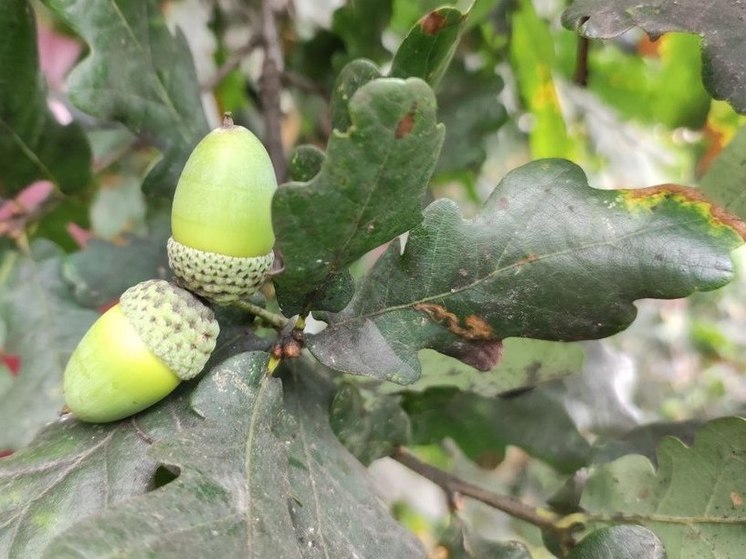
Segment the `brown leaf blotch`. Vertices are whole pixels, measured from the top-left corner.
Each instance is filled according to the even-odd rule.
[[[436,11],[433,11],[422,18],[420,25],[424,33],[428,35],[433,35],[440,31],[444,26],[445,28],[447,22],[445,17]]]
[[[743,496],[738,492],[736,491],[731,491],[730,496],[733,507],[737,509],[742,507],[744,502]]]
[[[427,303],[422,303],[415,305],[415,309],[423,312],[428,315],[430,319],[446,328],[451,332],[460,337],[469,340],[494,340],[494,335],[488,323],[483,319],[475,315],[470,315],[466,317],[462,323],[460,318],[440,305]]]
[[[416,103],[410,110],[407,114],[402,117],[397,124],[395,135],[396,139],[400,139],[410,134],[414,127],[415,119]]]

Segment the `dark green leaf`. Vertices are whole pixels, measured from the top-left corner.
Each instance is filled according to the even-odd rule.
[[[641,455],[629,455],[595,469],[588,481],[580,504],[592,519],[611,517],[621,522],[627,521],[642,525],[654,531],[664,544],[669,559],[681,559],[692,557],[738,558],[742,556],[746,521],[744,498],[746,494],[746,420],[739,418],[723,418],[708,423],[697,433],[694,444],[689,448],[675,438],[665,438],[658,448],[658,470],[654,470],[649,460]]]
[[[171,196],[185,161],[194,145],[207,133],[208,127],[201,105],[199,89],[189,48],[182,33],[171,34],[155,0],[132,2],[125,0],[111,0],[91,3],[74,0],[43,0],[49,7],[88,42],[92,53],[75,68],[68,79],[71,100],[82,110],[102,119],[121,122],[133,132],[152,143],[163,152],[163,159],[147,176],[144,191],[163,196]]]
[[[162,404],[133,419],[107,425],[91,425],[78,422],[71,418],[61,420],[44,430],[29,446],[0,461],[0,556],[14,559],[40,557],[55,536],[65,531],[82,519],[101,512],[105,509],[153,489],[158,463],[146,453],[150,444],[175,430],[186,428],[198,418],[185,414],[187,403],[184,398],[171,397]],[[70,557],[75,555],[59,555],[55,557]]]
[[[334,12],[332,26],[333,31],[342,38],[350,58],[368,57],[379,60],[386,56],[387,52],[381,41],[382,34],[391,17],[392,5],[391,0],[348,0],[345,5]]]
[[[0,7],[0,119],[0,195],[5,197],[15,194],[34,180],[46,179],[56,183],[64,192],[73,192],[87,186],[90,180],[90,149],[82,129],[75,122],[65,126],[58,123],[47,107],[47,91],[39,66],[34,15],[31,4],[26,0],[5,0]]]
[[[484,142],[486,136],[493,133],[503,125],[507,117],[505,109],[498,99],[498,95],[503,87],[503,80],[494,72],[468,71],[460,60],[453,62],[440,85],[437,96],[438,104],[438,114],[446,129],[445,141],[435,173],[462,171],[466,169],[478,171],[486,157]]]
[[[411,436],[409,418],[400,405],[400,396],[386,396],[378,397],[352,384],[344,383],[339,388],[332,402],[330,410],[330,425],[342,444],[359,460],[366,465],[379,458],[390,455],[396,446],[408,444]]]
[[[739,113],[746,113],[746,91],[742,86],[743,76],[746,71],[746,45],[743,40],[743,30],[746,19],[746,5],[734,0],[711,0],[705,4],[672,0],[575,0],[563,15],[563,23],[566,27],[578,29],[580,33],[590,38],[610,38],[620,35],[634,26],[642,28],[654,39],[666,32],[685,31],[700,35],[703,39],[703,82],[714,98],[727,100]]]
[[[433,171],[443,137],[443,128],[435,122],[435,98],[429,86],[417,78],[406,80],[382,78],[370,82],[359,88],[348,102],[352,125],[345,131],[336,130],[329,142],[325,159],[318,174],[308,183],[290,183],[279,189],[273,200],[273,222],[285,269],[275,280],[279,301],[285,314],[291,315],[317,309],[341,310],[352,297],[352,282],[347,267],[364,254],[414,226],[421,220],[421,198]]]
[[[56,418],[63,405],[61,379],[68,359],[82,337],[98,316],[96,312],[79,307],[61,276],[62,251],[50,243],[40,241],[35,245],[31,258],[6,252],[4,266],[9,265],[9,260],[16,260],[9,276],[2,281],[0,292],[0,316],[7,326],[4,350],[21,358],[21,368],[10,389],[0,396],[0,425],[5,426],[0,433],[0,448],[18,448],[29,442],[40,427]]]
[[[712,163],[707,172],[700,180],[701,189],[709,197],[716,202],[735,214],[743,220],[746,220],[746,127],[742,127]]]
[[[533,162],[508,174],[491,195],[478,216],[468,221],[461,218],[456,204],[446,199],[436,201],[426,210],[423,223],[410,233],[403,255],[398,242],[393,243],[364,280],[351,303],[343,312],[326,316],[329,327],[308,340],[311,351],[326,365],[337,370],[387,379],[406,384],[420,377],[417,350],[431,348],[488,371],[499,359],[502,338],[514,336],[554,340],[592,339],[608,336],[626,328],[636,316],[634,300],[647,297],[674,298],[723,286],[734,276],[730,252],[742,242],[729,220],[687,189],[662,187],[624,191],[603,191],[589,188],[581,168],[561,159]]]
[[[54,539],[38,557],[59,558],[155,557],[166,558],[241,557],[303,558],[346,557],[407,559],[424,556],[415,539],[392,519],[373,492],[364,468],[341,447],[328,425],[329,393],[325,383],[310,370],[299,373],[303,380],[294,380],[292,373],[283,381],[266,375],[267,353],[238,354],[210,372],[192,393],[191,409],[178,409],[165,403],[173,418],[170,433],[152,436],[145,422],[159,407],[137,417],[136,422],[145,436],[153,439],[149,457],[179,474],[167,485],[131,499],[126,495],[105,510],[79,521]],[[88,453],[102,461],[105,449],[94,448]]]
[[[465,25],[468,14],[451,7],[441,7],[423,16],[411,30],[398,49],[394,57],[390,74],[393,77],[419,77],[434,86],[438,83],[446,71],[457,46]]]
[[[409,559],[424,558],[424,551],[416,538],[401,527],[382,506],[365,469],[340,444],[329,425],[329,411],[333,394],[327,380],[303,363],[298,363],[285,381],[285,408],[289,414],[289,431],[292,435],[289,447],[289,479],[291,490],[287,500],[295,531],[295,540],[303,558],[311,559],[357,557],[364,559]],[[268,553],[261,557],[275,556]]]
[[[666,555],[661,542],[655,534],[644,527],[629,525],[622,525],[603,528],[595,531],[588,535],[572,550],[567,559],[666,559]]]
[[[482,464],[492,466],[503,456],[506,445],[519,446],[534,456],[547,462],[560,471],[570,473],[587,464],[590,447],[580,434],[560,402],[554,397],[540,390],[535,390],[511,399],[488,398],[475,394],[448,388],[426,390],[422,393],[405,393],[402,405],[409,416],[412,424],[413,441],[418,444],[436,443],[447,437],[453,439],[470,459]]]
[[[96,308],[114,301],[128,288],[144,280],[164,277],[169,274],[168,262],[165,245],[170,233],[170,222],[166,215],[151,223],[151,229],[147,237],[127,236],[124,244],[120,243],[114,244],[106,241],[92,240],[85,249],[70,256],[65,260],[62,270],[65,280],[70,284],[79,303],[87,307]]]

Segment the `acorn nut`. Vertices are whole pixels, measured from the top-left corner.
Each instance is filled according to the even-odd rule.
[[[64,373],[63,388],[67,407],[74,416],[88,422],[107,422],[119,420],[145,409],[168,395],[183,380],[191,379],[201,372],[215,347],[219,328],[212,311],[191,293],[164,280],[150,280],[138,284],[125,291],[119,302],[100,317],[87,332],[71,356]]]
[[[177,184],[172,207],[172,235],[167,244],[169,264],[181,285],[207,299],[219,304],[227,304],[251,295],[263,284],[272,266],[274,237],[271,219],[271,199],[278,185],[269,155],[259,140],[246,128],[234,124],[227,113],[222,126],[212,131],[199,142],[187,161]]]

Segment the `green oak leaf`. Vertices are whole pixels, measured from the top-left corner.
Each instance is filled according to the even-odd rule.
[[[278,300],[285,314],[292,315],[318,309],[341,310],[351,297],[353,288],[348,266],[366,253],[413,227],[421,220],[421,199],[433,171],[443,138],[443,126],[436,124],[434,93],[421,79],[379,78],[360,86],[349,100],[350,126],[345,130],[335,130],[328,144],[325,158],[318,173],[307,183],[289,183],[278,190],[273,200],[273,224],[285,267],[283,273],[275,278]]]
[[[446,128],[445,140],[437,168],[435,173],[457,173],[467,169],[477,172],[486,158],[485,140],[487,136],[496,132],[507,121],[507,112],[497,98],[503,87],[503,80],[491,70],[472,71],[467,69],[461,60],[454,60],[440,83],[437,94],[438,106],[438,114]]]
[[[45,4],[86,40],[91,50],[89,56],[76,67],[68,78],[70,98],[80,109],[102,119],[120,122],[133,132],[153,144],[163,152],[163,158],[149,174],[143,187],[146,192],[162,196],[172,196],[182,168],[193,147],[209,130],[202,108],[199,88],[189,48],[181,31],[171,35],[155,0],[136,2],[117,0],[86,2],[78,0],[44,0]]]
[[[47,241],[39,241],[33,245],[31,256],[21,256],[12,252],[6,253],[2,267],[10,265],[10,273],[5,277],[0,276],[0,317],[7,327],[4,350],[21,358],[21,368],[11,385],[0,397],[0,424],[4,426],[0,434],[0,449],[17,449],[27,443],[44,424],[55,419],[63,406],[62,375],[68,359],[84,334],[98,316],[97,312],[79,307],[69,288],[62,278],[61,267],[64,256],[61,250]]]
[[[399,47],[393,59],[390,75],[396,78],[419,77],[433,86],[437,85],[449,66],[466,23],[468,12],[464,13],[457,9],[450,7],[440,7],[423,16],[416,25],[412,28]]]
[[[438,443],[448,437],[455,441],[468,457],[478,463],[494,467],[496,461],[502,458],[506,445],[518,446],[562,472],[571,473],[587,464],[591,447],[580,434],[558,398],[541,390],[535,390],[509,399],[485,397],[481,395],[450,388],[434,388],[421,393],[403,392],[402,406],[409,416],[412,427],[412,439],[416,445]]]
[[[266,375],[267,353],[257,352],[237,354],[209,372],[191,393],[191,408],[175,408],[169,397],[162,405],[113,426],[111,434],[135,421],[144,438],[152,442],[147,457],[178,475],[168,483],[138,496],[124,495],[114,504],[98,499],[105,509],[80,519],[68,508],[68,516],[78,521],[60,532],[36,556],[50,559],[64,557],[92,558],[157,556],[161,559],[191,557],[233,557],[290,559],[344,557],[408,559],[425,555],[418,542],[392,518],[374,492],[366,470],[339,443],[327,423],[331,393],[325,380],[300,364],[284,372],[282,379]],[[166,433],[152,435],[145,421],[161,407],[168,407],[175,425]],[[88,460],[102,460],[106,447],[90,450]],[[86,477],[82,472],[69,482],[85,487]],[[121,446],[122,460],[130,460]],[[152,476],[152,464],[145,465]],[[110,459],[113,467],[120,458]]]
[[[589,534],[576,546],[572,550],[566,559],[666,559],[666,554],[660,541],[654,533],[644,527],[628,525],[622,525],[599,529]]]
[[[147,453],[151,444],[174,432],[188,427],[199,418],[187,412],[188,402],[181,391],[157,406],[134,418],[107,425],[84,424],[69,417],[58,421],[41,432],[29,446],[0,461],[0,556],[12,559],[40,557],[54,538],[85,518],[154,489],[159,463]],[[59,555],[55,557],[68,557],[80,555]]]
[[[458,358],[482,371],[492,368],[501,356],[501,340],[511,336],[564,341],[601,338],[625,329],[637,314],[633,301],[644,297],[675,298],[723,286],[734,277],[730,251],[743,243],[730,217],[681,187],[604,191],[590,188],[580,167],[562,159],[533,162],[509,173],[495,189],[475,218],[464,221],[455,202],[441,198],[426,208],[423,223],[410,232],[403,253],[399,242],[393,243],[361,283],[352,301],[342,312],[319,315],[329,326],[308,340],[308,347],[321,362],[336,370],[391,380],[404,384],[415,382],[421,374],[416,352],[427,347]]]
[[[658,467],[656,472],[648,458],[638,455],[628,455],[596,469],[587,481],[580,503],[590,520],[605,523],[610,521],[635,523],[652,530],[663,543],[668,559],[678,559],[706,557],[735,559],[743,556],[744,534],[746,530],[746,509],[743,504],[746,493],[746,419],[733,417],[714,420],[700,429],[692,446],[687,446],[677,439],[668,436],[658,447]]]
[[[746,68],[746,45],[743,40],[743,28],[746,17],[746,6],[739,1],[725,0],[711,0],[704,5],[697,2],[681,2],[677,0],[575,0],[562,16],[563,25],[576,29],[586,37],[604,39],[615,37],[635,26],[640,27],[655,39],[664,33],[684,31],[702,36],[703,79],[705,86],[714,98],[726,100],[740,113],[746,113],[746,92],[741,85]]]
[[[91,152],[83,131],[77,123],[59,124],[47,106],[47,89],[40,71],[33,6],[26,0],[5,0],[0,7],[0,115],[0,195],[6,197],[14,195],[36,179],[52,180],[63,192],[72,193],[86,187],[90,181]]]

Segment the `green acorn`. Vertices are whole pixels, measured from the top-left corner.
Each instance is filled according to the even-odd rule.
[[[172,206],[172,235],[167,244],[170,268],[184,287],[216,303],[225,304],[244,298],[253,293],[263,284],[272,266],[274,237],[271,219],[271,199],[278,185],[269,155],[259,140],[247,129],[233,124],[230,115],[226,114],[222,127],[213,130],[197,145],[186,163],[177,185]]]
[[[121,296],[120,301],[97,320],[82,339],[69,360],[64,375],[63,388],[67,407],[74,416],[88,422],[108,422],[118,420],[139,412],[165,397],[183,380],[191,379],[201,372],[215,347],[219,327],[212,311],[191,293],[164,280],[149,280],[131,287]]]

